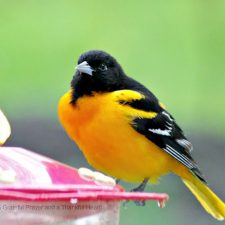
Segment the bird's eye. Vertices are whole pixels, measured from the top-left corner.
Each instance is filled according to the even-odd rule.
[[[101,71],[106,71],[108,69],[106,65],[104,64],[102,64],[97,68]]]

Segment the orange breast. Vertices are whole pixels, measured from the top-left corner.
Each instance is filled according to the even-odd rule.
[[[134,116],[138,113],[144,114],[138,116],[155,117],[154,113],[138,112],[128,106],[120,105],[117,100],[121,96],[120,92],[101,94],[96,94],[93,96],[86,96],[79,99],[78,100],[75,106],[70,104],[71,98],[71,92],[67,92],[61,99],[59,105],[59,117],[62,124],[69,136],[76,142],[90,164],[98,170],[99,170],[117,178],[129,181],[141,181],[148,176],[153,181],[158,177],[172,171],[177,162],[173,158],[142,135],[135,131],[130,124]]]

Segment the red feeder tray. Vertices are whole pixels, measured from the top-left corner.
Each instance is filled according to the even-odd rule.
[[[126,192],[120,185],[111,186],[103,185],[98,185],[94,182],[84,180],[78,173],[77,169],[70,167],[66,165],[24,149],[20,148],[0,147],[0,224],[5,225],[19,225],[62,224],[84,225],[87,224],[99,225],[104,224],[111,225],[115,225],[119,223],[119,209],[120,201],[125,200],[153,200],[157,201],[163,205],[168,199],[168,195],[164,194],[150,193]]]

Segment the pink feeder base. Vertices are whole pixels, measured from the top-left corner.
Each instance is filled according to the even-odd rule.
[[[164,202],[168,200],[167,194],[147,193],[125,192],[123,188],[118,185],[114,186],[96,185],[94,182],[85,180],[80,177],[76,169],[53,160],[24,149],[18,148],[0,147],[0,225],[29,225],[52,224],[74,225],[97,224],[117,225],[119,222],[119,209],[120,201],[125,200],[154,200],[160,202],[162,206]]]

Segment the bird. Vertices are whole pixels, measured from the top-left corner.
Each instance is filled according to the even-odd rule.
[[[145,187],[148,183],[156,183],[160,177],[169,173],[173,173],[179,177],[200,203],[206,211],[218,220],[224,220],[225,216],[225,203],[209,188],[205,178],[192,156],[191,152],[193,148],[192,144],[185,136],[183,131],[177,123],[174,118],[166,109],[163,103],[146,87],[126,74],[121,66],[113,56],[102,50],[91,50],[81,54],[78,60],[75,73],[72,79],[70,89],[59,99],[58,110],[59,119],[68,136],[76,143],[90,165],[92,165],[95,169],[118,179],[133,183],[139,183],[141,184],[132,191],[143,191]]]

